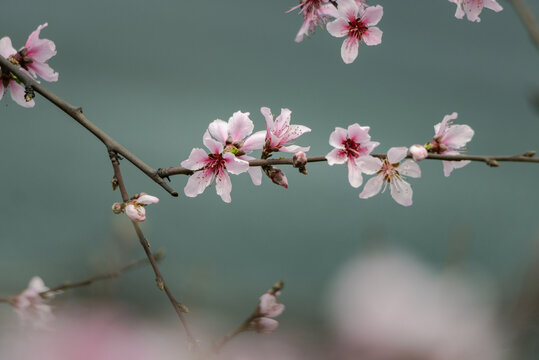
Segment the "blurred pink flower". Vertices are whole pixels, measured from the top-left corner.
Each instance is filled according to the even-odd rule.
[[[371,161],[363,165],[364,169],[371,171],[371,173],[379,173],[376,176],[368,180],[359,196],[363,199],[369,198],[377,194],[381,191],[384,184],[389,184],[391,195],[396,202],[404,206],[408,206],[412,205],[412,198],[413,192],[409,183],[404,180],[404,175],[416,178],[421,177],[421,171],[418,165],[413,160],[406,160],[401,165],[401,161],[406,157],[408,150],[406,147],[396,147],[389,149],[386,159],[382,160],[375,158]]]
[[[125,207],[125,212],[128,217],[134,221],[138,222],[142,222],[146,220],[145,207],[146,205],[151,204],[157,203],[160,201],[157,197],[149,195],[144,193],[140,193],[132,200],[128,201]]]
[[[315,31],[316,26],[323,26],[327,21],[329,16],[335,17],[337,12],[334,6],[327,0],[301,0],[300,4],[293,7],[287,11],[287,13],[300,8],[300,14],[303,14],[304,20],[300,29],[295,38],[295,42],[301,42],[304,38],[304,36],[308,36]]]
[[[56,47],[53,41],[39,38],[41,30],[49,25],[46,23],[39,26],[35,31],[31,33],[24,47],[19,50],[16,54],[12,55],[12,60],[30,73],[35,79],[39,75],[44,80],[50,82],[54,82],[58,80],[58,73],[53,70],[46,62],[51,58],[56,55]]]
[[[258,312],[261,316],[273,318],[279,316],[285,310],[285,306],[277,301],[276,296],[268,292],[260,297]]]
[[[362,175],[363,170],[362,165],[373,160],[368,156],[379,143],[370,141],[371,138],[369,134],[370,127],[367,126],[363,127],[356,123],[349,126],[347,131],[345,128],[336,127],[334,132],[331,133],[329,140],[330,145],[336,148],[325,156],[330,166],[337,164],[345,164],[348,169],[348,178],[351,186],[356,187],[361,186],[363,180]]]
[[[351,63],[358,57],[358,48],[361,41],[370,46],[375,45],[379,45],[382,41],[382,31],[376,26],[383,16],[383,9],[380,5],[364,8],[360,6],[353,0],[338,0],[338,18],[334,21],[327,24],[327,29],[330,34],[335,37],[342,37],[347,36],[342,45],[341,50],[341,54],[343,61],[347,64]]]
[[[499,5],[496,0],[449,0],[450,2],[455,3],[457,7],[455,15],[456,18],[461,19],[466,15],[468,20],[474,22],[480,22],[479,16],[484,8],[490,9],[496,12],[499,12],[503,10],[502,6]]]
[[[292,144],[294,140],[303,134],[312,130],[304,125],[290,125],[291,111],[285,108],[281,109],[281,114],[274,120],[273,116],[270,109],[262,106],[261,111],[266,120],[266,136],[264,150],[270,152],[276,152],[278,151],[291,153],[295,153],[299,151],[308,151],[311,147],[302,147]]]
[[[29,108],[33,107],[35,104],[34,100],[26,101],[25,91],[25,87],[17,82],[14,78],[9,71],[3,70],[0,67],[0,101],[9,88],[10,89],[10,93],[13,100],[22,107]],[[18,52],[13,48],[10,37],[4,37],[0,39],[0,56],[1,56],[7,59]],[[25,71],[24,69],[21,71]]]
[[[465,150],[466,144],[471,140],[474,135],[473,129],[467,125],[453,125],[453,120],[457,118],[458,114],[455,112],[451,114],[444,116],[443,121],[434,126],[435,133],[433,141],[427,144],[426,147],[429,152],[434,153],[448,155],[457,155]],[[443,161],[444,176],[448,177],[454,169],[462,168],[463,167],[470,163],[470,161]]]
[[[16,312],[24,323],[29,323],[35,327],[40,328],[47,328],[50,322],[53,318],[52,309],[50,305],[46,304],[45,298],[40,295],[40,293],[50,290],[45,285],[41,277],[35,276],[29,282],[28,288],[10,300],[10,302]],[[52,298],[57,293],[50,293],[47,298]]]
[[[410,147],[409,150],[413,157],[414,161],[420,161],[426,158],[428,155],[427,149],[422,145],[415,144]]]

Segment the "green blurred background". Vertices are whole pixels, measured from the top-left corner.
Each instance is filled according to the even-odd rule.
[[[259,107],[268,106],[277,114],[282,106],[292,109],[292,123],[308,125],[313,131],[299,138],[298,145],[311,145],[310,155],[326,155],[330,131],[356,122],[371,126],[372,139],[381,142],[379,151],[431,140],[434,125],[453,110],[459,113],[458,123],[469,124],[477,133],[468,147],[470,154],[515,154],[539,148],[538,110],[531,99],[539,88],[539,56],[515,12],[506,2],[501,13],[484,10],[480,24],[454,18],[455,5],[443,0],[379,1],[386,11],[379,26],[384,32],[382,45],[373,47],[360,46],[358,60],[346,66],[340,58],[341,42],[322,30],[298,45],[292,41],[303,20],[295,13],[285,14],[295,1],[129,1],[3,0],[0,36],[10,36],[17,49],[40,23],[50,23],[41,35],[56,42],[58,53],[49,63],[60,75],[59,82],[45,86],[76,106],[82,106],[87,117],[154,168],[176,166],[188,157],[192,147],[202,147],[202,135],[212,119],[228,119],[236,110],[249,111],[257,131],[266,128]],[[423,178],[410,180],[414,190],[414,205],[407,209],[395,203],[387,193],[367,200],[358,199],[359,190],[348,185],[345,167],[311,163],[307,177],[287,166],[288,191],[264,179],[262,187],[254,187],[247,175],[233,176],[232,204],[224,204],[212,188],[193,200],[182,195],[187,177],[174,177],[171,184],[181,195],[174,199],[128,163],[121,163],[130,194],[143,191],[160,197],[161,203],[148,207],[149,220],[142,225],[154,249],[167,249],[162,271],[178,297],[193,308],[225,313],[235,320],[250,312],[260,294],[281,278],[287,285],[282,297],[288,308],[283,324],[320,324],[324,319],[324,298],[328,283],[343,262],[372,245],[395,245],[413,252],[440,269],[452,261],[459,261],[464,272],[486,272],[501,289],[508,303],[520,288],[525,271],[536,259],[533,246],[538,237],[539,169],[536,165],[503,163],[498,169],[475,163],[444,178],[441,163],[422,161]],[[0,254],[0,295],[20,292],[33,275],[40,275],[49,285],[82,278],[144,256],[125,217],[113,215],[109,206],[121,196],[111,191],[112,170],[104,146],[71,119],[38,95],[35,109],[22,109],[7,96],[0,103],[0,153],[2,157],[2,250]],[[72,297],[116,298],[137,307],[174,316],[164,296],[156,290],[150,268],[136,270],[115,281],[70,293]],[[535,13],[539,15],[539,4],[529,0]],[[11,316],[4,307],[0,314]]]

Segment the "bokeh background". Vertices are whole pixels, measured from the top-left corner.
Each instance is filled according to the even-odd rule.
[[[331,150],[327,139],[335,127],[358,123],[371,126],[372,139],[380,142],[379,151],[431,140],[434,124],[453,111],[460,113],[457,122],[471,125],[476,135],[468,147],[470,154],[516,154],[539,148],[539,121],[536,94],[539,89],[539,56],[511,5],[502,0],[503,12],[483,11],[480,24],[454,18],[455,5],[443,0],[379,1],[385,12],[379,26],[384,32],[382,45],[374,47],[360,46],[358,60],[346,66],[340,58],[341,39],[335,39],[322,29],[298,45],[293,40],[302,20],[296,12],[285,14],[295,1],[129,1],[3,0],[0,36],[10,36],[17,49],[39,24],[50,23],[41,36],[55,41],[59,53],[49,63],[60,75],[59,81],[46,87],[76,106],[82,106],[87,117],[154,168],[176,166],[188,157],[192,147],[202,147],[202,135],[210,122],[217,118],[227,120],[236,110],[249,111],[257,131],[266,128],[259,107],[268,106],[277,114],[282,106],[292,109],[292,123],[308,125],[313,131],[299,138],[298,145],[311,145],[310,155],[324,155]],[[160,197],[161,203],[148,207],[149,220],[142,225],[154,250],[165,249],[168,254],[161,268],[175,294],[194,310],[221,314],[231,327],[252,309],[261,293],[281,278],[287,282],[281,300],[288,306],[281,327],[308,327],[313,334],[327,327],[326,298],[331,281],[345,261],[374,247],[399,247],[423,259],[438,271],[457,265],[464,274],[482,273],[500,292],[503,306],[511,306],[522,288],[531,265],[537,261],[539,191],[537,165],[502,163],[498,169],[475,163],[444,178],[441,163],[422,161],[422,179],[410,179],[414,192],[414,205],[408,209],[396,204],[387,193],[365,200],[358,199],[359,190],[349,187],[345,167],[310,164],[308,177],[284,167],[290,185],[288,190],[273,185],[267,178],[260,187],[253,186],[247,175],[233,176],[232,204],[224,204],[211,187],[194,200],[183,195],[187,177],[173,177],[171,184],[181,195],[174,199],[125,161],[121,164],[130,194],[143,191]],[[3,243],[0,253],[0,295],[19,293],[33,275],[39,275],[50,285],[77,280],[144,256],[125,217],[112,214],[109,206],[121,196],[111,191],[112,170],[104,146],[70,118],[38,96],[34,110],[22,109],[7,96],[0,103],[0,151],[3,167],[0,185],[4,190],[0,210]],[[86,298],[111,299],[127,303],[140,313],[175,316],[165,297],[156,288],[149,267],[131,272],[114,281],[71,292],[66,299]],[[2,319],[14,316],[7,307],[0,309]],[[535,14],[539,14],[539,4],[528,0]]]

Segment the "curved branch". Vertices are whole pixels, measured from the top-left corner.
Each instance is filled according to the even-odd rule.
[[[62,99],[47,89],[22,71],[5,58],[0,55],[0,67],[8,70],[12,73],[28,88],[28,87],[40,94],[76,121],[101,141],[107,148],[119,154],[130,162],[173,196],[178,196],[178,193],[173,189],[158,175],[156,170],[152,168],[137,157],[99,128],[85,117],[81,107],[75,107]]]
[[[490,166],[495,167],[499,166],[499,162],[518,162],[539,163],[539,158],[534,157],[536,151],[529,151],[520,155],[510,156],[471,155],[453,155],[429,154],[426,159],[433,160],[456,161],[461,161],[466,160],[483,162]],[[258,159],[249,161],[249,165],[252,167],[257,166],[280,165],[293,165],[293,158],[276,158],[274,159]],[[164,169],[158,169],[158,175],[164,178],[175,175],[193,175],[195,171],[180,167],[171,167]],[[307,163],[318,162],[325,162],[328,160],[323,156],[316,156],[307,158]],[[387,154],[372,154],[370,155],[379,158],[386,158]],[[406,158],[412,158],[412,154],[408,154]]]
[[[508,0],[512,5],[521,19],[531,39],[535,46],[539,49],[539,27],[535,18],[532,12],[528,7],[524,1],[525,0]]]

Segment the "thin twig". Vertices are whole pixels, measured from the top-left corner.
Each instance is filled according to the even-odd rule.
[[[495,167],[499,165],[498,162],[520,162],[539,163],[539,158],[534,157],[535,153],[533,150],[520,155],[510,156],[471,155],[455,155],[429,154],[426,159],[433,160],[458,161],[466,160],[483,162],[490,166]],[[293,158],[276,158],[274,159],[258,159],[249,161],[249,165],[252,167],[258,166],[279,165],[293,165]],[[194,174],[194,171],[180,167],[171,167],[164,169],[159,169],[159,175],[162,177],[167,177],[175,175],[190,175]],[[325,162],[328,160],[323,156],[315,156],[307,158],[307,162],[311,163],[316,162]],[[379,158],[386,158],[388,154],[370,154],[373,156]],[[408,154],[406,158],[412,158],[412,155]]]
[[[190,345],[198,352],[198,343],[190,330],[190,329],[184,314],[189,311],[187,307],[177,300],[171,292],[158,266],[156,261],[151,252],[149,243],[137,222],[132,221],[132,223],[140,243],[144,250],[154,272],[156,284],[159,289],[165,292],[169,300],[176,312],[179,319],[185,330]],[[119,187],[123,201],[127,202],[129,198],[120,168],[118,156],[113,150],[109,150],[109,154],[114,172],[114,181]]]
[[[49,294],[76,288],[87,286],[97,282],[114,278],[119,277],[123,273],[140,266],[145,264],[149,262],[147,258],[143,258],[128,264],[115,270],[111,272],[106,273],[97,275],[84,280],[72,283],[68,282],[52,288],[46,291],[41,292],[40,295],[41,297],[45,297]],[[159,251],[154,254],[155,261],[161,261],[164,257],[164,252]],[[18,295],[14,295],[8,297],[0,298],[0,303],[11,303],[11,299],[15,298]]]
[[[539,26],[532,12],[527,5],[524,0],[508,0],[513,6],[520,17],[531,39],[535,46],[539,49]]]
[[[133,154],[90,121],[83,115],[82,108],[73,106],[56,95],[37,82],[26,74],[4,57],[0,56],[0,67],[8,70],[15,75],[20,81],[24,83],[26,87],[30,87],[36,92],[40,94],[79,123],[101,141],[107,148],[119,154],[139,169],[173,196],[178,196],[178,193],[173,189],[158,175],[156,170],[152,168]]]

